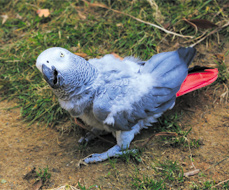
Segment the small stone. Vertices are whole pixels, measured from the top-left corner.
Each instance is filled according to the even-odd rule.
[[[2,179],[1,182],[3,184],[8,182],[4,179]]]
[[[10,185],[11,189],[14,189],[14,185],[15,187],[14,183],[11,182]]]
[[[56,184],[54,182],[50,182],[48,186],[51,187],[52,187]]]
[[[60,173],[60,170],[59,170],[55,168],[54,169],[53,167],[52,172]]]

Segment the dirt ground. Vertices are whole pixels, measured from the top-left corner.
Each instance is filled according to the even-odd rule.
[[[96,185],[101,187],[101,189],[130,189],[132,177],[135,165],[132,162],[128,163],[118,160],[114,168],[108,161],[102,163],[79,167],[76,166],[80,159],[94,152],[102,152],[113,146],[99,140],[94,141],[85,147],[80,146],[77,142],[81,135],[83,135],[83,131],[78,129],[66,131],[58,130],[64,127],[68,129],[71,125],[70,121],[53,128],[42,126],[42,123],[36,123],[30,126],[21,120],[20,113],[20,108],[13,109],[9,109],[17,104],[13,102],[1,101],[0,106],[0,189],[4,190],[13,189],[31,189],[35,179],[26,180],[22,178],[36,166],[36,169],[48,167],[52,177],[44,188],[50,189],[68,184],[77,186],[78,181],[82,185],[88,187],[92,185]],[[190,176],[179,189],[189,189],[192,182],[201,183],[200,181],[215,180],[216,184],[222,181],[229,179],[229,147],[229,104],[224,102],[220,102],[220,96],[225,90],[223,85],[220,86],[216,85],[194,92],[188,94],[179,98],[173,111],[178,111],[183,113],[182,118],[179,124],[186,129],[192,127],[192,131],[188,136],[189,139],[201,139],[201,146],[190,151],[159,144],[161,143],[154,138],[142,155],[143,162],[138,165],[139,171],[149,174],[154,171],[149,167],[155,160],[163,159],[162,160],[168,159],[182,163],[182,167],[185,173],[194,169],[190,160],[190,153],[192,154],[193,162],[195,167],[205,174],[203,178],[198,175]],[[147,139],[154,132],[152,128],[148,130],[143,130],[141,134],[136,137],[134,141]],[[109,135],[108,139],[113,139]]]

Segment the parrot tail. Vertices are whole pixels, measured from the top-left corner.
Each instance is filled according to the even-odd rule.
[[[186,78],[182,84],[180,89],[177,93],[176,96],[178,97],[195,90],[211,84],[217,79],[218,75],[218,70],[217,68],[203,67],[199,66],[195,66],[191,68],[189,68],[188,74]]]
[[[177,51],[179,55],[180,58],[184,58],[183,59],[187,65],[188,66],[190,65],[194,58],[196,54],[196,49],[191,47],[186,48],[182,47],[177,50]]]

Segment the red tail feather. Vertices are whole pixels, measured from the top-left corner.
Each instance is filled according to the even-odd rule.
[[[217,79],[218,75],[218,69],[214,68],[216,69],[206,69],[203,71],[199,72],[189,73],[188,75],[182,84],[180,89],[177,93],[176,96],[178,97],[185,94],[190,92],[208,85],[212,83]]]

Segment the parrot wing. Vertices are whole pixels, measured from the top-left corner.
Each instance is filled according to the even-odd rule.
[[[88,60],[88,62],[99,70],[99,72],[107,78],[108,76],[112,75],[113,78],[116,74],[120,73],[118,74],[129,76],[135,73],[140,69],[142,60],[132,57],[126,57],[123,59],[118,58],[116,57],[112,54],[108,54],[101,58],[96,58]]]
[[[118,80],[103,85],[98,91],[93,103],[93,111],[95,118],[107,125],[113,127],[114,130],[130,130],[132,126],[142,119],[146,119],[150,117],[155,120],[158,117],[166,110],[172,108],[175,103],[176,95],[182,83],[186,77],[188,72],[188,66],[191,62],[196,52],[194,48],[181,48],[176,51],[163,53],[155,55],[149,60],[145,64],[141,69],[140,72]]]

